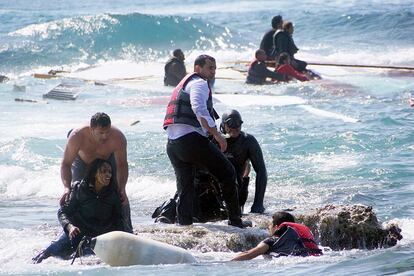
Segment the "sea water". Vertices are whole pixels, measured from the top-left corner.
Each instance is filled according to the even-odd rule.
[[[311,62],[402,66],[414,66],[414,1],[215,1],[111,1],[1,0],[0,7],[0,74],[9,76],[10,81],[0,85],[0,274],[46,274],[129,275],[134,274],[191,275],[282,274],[287,275],[357,275],[412,274],[414,267],[414,134],[414,110],[408,106],[408,99],[414,88],[413,73],[373,69],[309,66],[323,76],[323,81],[266,86],[247,86],[239,73],[215,80],[215,93],[226,94],[214,104],[219,114],[236,107],[243,116],[243,130],[254,135],[262,147],[268,173],[265,207],[268,213],[285,208],[311,209],[329,204],[360,204],[371,205],[382,223],[395,222],[401,227],[404,238],[395,247],[387,249],[330,251],[327,247],[323,258],[281,258],[270,261],[260,258],[242,263],[228,262],[236,253],[230,252],[192,252],[200,261],[198,265],[139,266],[123,268],[112,268],[95,261],[77,262],[71,267],[68,261],[51,258],[38,265],[31,264],[30,258],[57,236],[60,230],[57,220],[58,199],[63,191],[60,176],[60,164],[68,130],[86,124],[95,112],[102,111],[110,114],[113,124],[123,130],[128,142],[129,179],[126,189],[130,201],[133,225],[152,224],[150,216],[155,207],[175,193],[175,176],[165,151],[166,135],[162,127],[166,100],[172,89],[163,86],[163,66],[173,49],[180,48],[184,51],[188,69],[198,54],[206,53],[216,57],[219,69],[217,75],[236,60],[251,60],[263,34],[269,29],[271,18],[278,13],[295,25],[294,39],[300,50],[296,57]],[[80,93],[75,101],[44,100],[41,96],[62,82],[75,85]],[[32,73],[44,73],[51,69],[70,71],[70,79],[35,79]],[[254,172],[245,210],[249,211],[254,193]],[[16,98],[34,100],[38,102],[15,102]],[[133,81],[114,79],[139,76]],[[226,100],[225,96],[237,92],[234,97]],[[95,80],[108,85],[94,85]]]

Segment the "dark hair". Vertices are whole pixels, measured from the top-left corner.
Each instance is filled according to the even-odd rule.
[[[293,27],[293,26],[292,22],[288,21],[286,22],[284,22],[282,28],[282,29],[286,31],[288,29],[292,27]]]
[[[290,222],[295,223],[295,219],[293,215],[287,212],[284,211],[280,211],[275,213],[272,215],[272,221],[273,227],[279,225],[284,222]]]
[[[97,172],[105,163],[110,165],[113,172],[113,169],[111,164],[108,160],[98,159],[100,158],[96,159],[88,166],[87,172],[84,179],[86,182],[86,183],[95,185],[95,181],[96,181],[95,177]],[[113,173],[112,174],[110,182],[110,185],[112,185],[114,181]]]
[[[278,16],[274,16],[271,21],[272,28],[276,29],[277,28],[279,24],[283,22],[282,17],[281,15],[276,15]]]
[[[290,58],[288,57],[290,57],[288,53],[284,52],[280,54],[278,58],[277,64],[279,65],[286,64],[288,59]]]
[[[177,57],[181,54],[183,54],[182,50],[180,49],[175,49],[173,52],[173,56],[176,57]]]
[[[195,59],[194,64],[194,66],[198,65],[202,67],[205,65],[206,61],[206,60],[210,60],[210,61],[215,63],[215,59],[212,57],[208,55],[202,54],[204,55],[200,55]]]
[[[111,121],[109,116],[105,113],[101,112],[98,112],[92,116],[90,122],[90,126],[91,128],[102,127],[107,127],[111,125]]]
[[[262,49],[258,49],[257,51],[256,49],[255,56],[257,59],[259,55],[262,54],[266,55],[266,52]]]

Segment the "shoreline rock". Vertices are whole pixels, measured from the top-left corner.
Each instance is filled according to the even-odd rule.
[[[312,210],[304,214],[293,213],[299,222],[308,226],[314,234],[316,240],[321,246],[331,248],[332,250],[371,249],[394,246],[402,237],[400,233],[401,229],[395,224],[389,224],[383,229],[371,207],[362,205],[326,205],[326,206]],[[254,227],[244,229],[228,226],[226,221],[203,223],[198,223],[191,226],[182,226],[167,224],[141,225],[135,225],[135,233],[142,236],[184,248],[201,252],[216,252],[245,251],[255,246],[269,235],[268,226],[271,219],[271,214],[263,215],[249,214],[242,217],[253,222]]]

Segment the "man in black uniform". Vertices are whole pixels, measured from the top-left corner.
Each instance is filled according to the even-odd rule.
[[[226,138],[228,147],[225,153],[226,156],[231,162],[235,168],[237,176],[239,199],[239,205],[243,208],[248,196],[249,172],[249,161],[250,161],[256,173],[255,197],[251,209],[251,213],[263,213],[265,209],[263,205],[263,201],[267,184],[267,173],[265,163],[263,157],[261,148],[255,137],[240,130],[243,122],[240,113],[236,110],[230,110],[230,111],[222,115],[222,122],[220,126],[221,131],[230,137]]]
[[[273,37],[276,31],[282,27],[283,19],[282,21],[282,16],[278,15],[273,17],[271,22],[272,28],[272,29],[265,33],[260,44],[260,49],[264,50],[267,56],[266,60],[274,60],[275,58],[276,57],[272,56],[273,48]]]
[[[177,49],[173,51],[173,57],[167,61],[167,62],[164,68],[165,72],[164,81],[164,85],[169,86],[173,86],[175,87],[182,79],[186,74],[186,70],[184,62],[185,58],[183,53],[181,49]]]

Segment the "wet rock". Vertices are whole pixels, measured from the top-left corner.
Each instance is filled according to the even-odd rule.
[[[394,246],[398,240],[402,240],[401,231],[398,225],[392,224],[388,225],[384,230],[380,224],[371,206],[357,205],[348,206],[342,205],[328,205],[324,207],[316,209],[316,213],[309,215],[297,215],[297,219],[308,226],[313,232],[317,241],[323,246],[328,246],[333,250],[352,249],[356,248],[363,249],[371,249]]]
[[[324,247],[329,247],[333,250],[354,249],[370,249],[394,246],[402,237],[398,225],[392,224],[383,229],[379,223],[372,207],[360,205],[328,205],[305,213],[292,212],[300,223],[307,225],[314,234],[317,242]],[[226,252],[231,251],[245,251],[255,246],[269,235],[268,228],[271,219],[271,215],[248,214],[245,218],[253,221],[254,227],[244,229],[228,226],[225,221],[221,222],[201,224],[195,224],[191,226],[181,226],[165,224],[143,225],[135,225],[135,232],[139,235],[171,244],[184,248],[201,252],[216,251]]]

